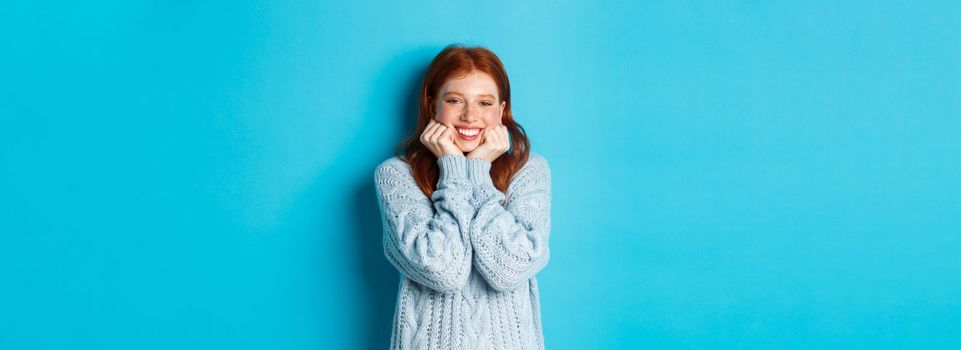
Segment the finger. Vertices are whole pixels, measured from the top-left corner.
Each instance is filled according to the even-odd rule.
[[[496,147],[498,145],[500,138],[500,131],[498,126],[492,126],[489,131],[489,137],[491,141],[492,145]]]
[[[486,129],[482,128],[480,130],[479,128],[477,139],[479,141],[479,145],[484,143],[485,141],[485,130]]]
[[[434,144],[439,145],[441,140],[444,136],[447,129],[445,125],[438,123],[435,126],[435,130],[433,134],[432,135],[432,141]]]
[[[435,121],[432,117],[428,122],[426,126],[425,127],[425,131],[429,130],[436,122]]]
[[[425,130],[423,134],[422,135],[423,140],[425,143],[429,143],[433,142],[433,134],[436,132],[437,128],[437,124],[435,123],[431,123]]]
[[[505,153],[509,148],[510,146],[510,137],[508,128],[506,126],[502,126],[502,139]]]
[[[442,142],[446,140],[450,140],[453,135],[451,134],[452,128],[446,124],[442,124],[440,128],[441,128],[438,134],[438,142]]]
[[[456,129],[453,125],[448,123],[447,125],[448,137],[452,144],[455,140],[457,136],[454,134],[457,133]]]
[[[487,127],[482,129],[483,137],[484,135],[483,141],[484,143],[488,143],[494,140],[495,135],[496,136],[494,131],[494,127]]]
[[[426,141],[429,140],[428,137],[430,134],[433,124],[430,122],[429,121],[427,125],[424,129],[421,134],[421,139],[422,141]]]
[[[509,152],[511,150],[512,146],[512,139],[510,133],[508,132],[510,131],[506,132],[505,145],[505,152]]]
[[[452,124],[448,123],[443,123],[443,124],[446,129],[446,131],[450,131],[452,132],[456,131]]]

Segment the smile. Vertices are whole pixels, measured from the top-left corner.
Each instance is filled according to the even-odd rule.
[[[464,140],[470,141],[476,139],[480,132],[480,130],[478,129],[465,129],[457,128],[457,131],[458,137]]]

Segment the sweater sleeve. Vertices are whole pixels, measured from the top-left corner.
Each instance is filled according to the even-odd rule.
[[[376,191],[384,226],[384,252],[388,260],[403,274],[422,285],[441,292],[450,292],[462,289],[466,284],[471,271],[472,255],[468,230],[474,211],[469,202],[472,195],[472,187],[466,175],[466,158],[462,155],[446,155],[439,158],[440,176],[437,186],[430,199],[424,195],[408,171],[403,171],[388,163],[379,165],[375,173]]]
[[[509,201],[505,206],[502,202],[506,196],[493,185],[490,175],[491,162],[477,158],[468,158],[468,176],[475,187],[472,201],[477,209],[470,231],[470,236],[474,257],[474,266],[493,288],[499,291],[509,291],[517,288],[530,279],[546,265],[549,259],[550,206],[551,196],[551,174],[546,160],[539,156],[532,156],[525,167],[515,175],[509,188]]]

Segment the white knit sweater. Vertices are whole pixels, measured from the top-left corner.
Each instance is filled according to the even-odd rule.
[[[544,349],[536,274],[547,264],[549,257],[551,179],[548,164],[542,156],[532,152],[527,163],[511,180],[507,197],[494,187],[490,174],[491,162],[456,154],[439,157],[440,177],[435,191],[429,199],[415,183],[409,165],[397,156],[382,162],[375,171],[376,190],[384,226],[384,251],[387,258],[402,274],[393,323],[391,349]]]

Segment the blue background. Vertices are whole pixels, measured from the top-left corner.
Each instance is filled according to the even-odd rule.
[[[485,45],[501,56],[512,80],[514,112],[553,171],[552,260],[540,275],[543,324],[548,349],[677,348],[961,348],[961,27],[959,2],[581,2],[445,2],[125,1],[90,3],[35,1],[5,4],[0,12],[0,194],[0,349],[378,349],[387,347],[399,276],[382,254],[381,229],[372,183],[373,170],[412,125],[417,85],[430,59],[448,43]]]

